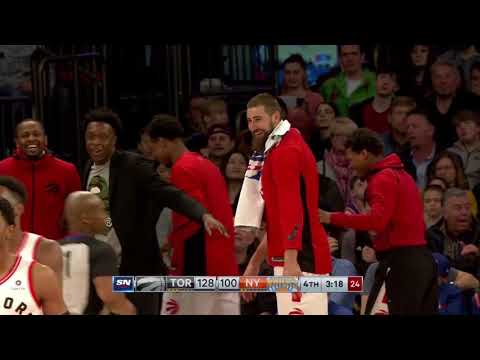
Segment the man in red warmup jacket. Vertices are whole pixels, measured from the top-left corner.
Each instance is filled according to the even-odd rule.
[[[437,284],[435,263],[431,253],[426,247],[425,230],[422,201],[414,180],[404,169],[402,162],[395,154],[383,158],[384,148],[382,141],[375,133],[367,129],[358,129],[347,143],[347,156],[351,161],[351,165],[358,175],[368,180],[367,201],[371,209],[368,214],[350,215],[342,213],[331,214],[320,210],[320,219],[324,223],[357,230],[375,232],[374,245],[380,263],[376,275],[376,279],[368,301],[366,314],[418,315],[435,314],[438,310]]]
[[[47,138],[42,124],[36,120],[28,119],[18,124],[16,131],[16,140],[17,148],[13,156],[0,162],[0,176],[11,176],[22,182],[26,187],[28,195],[21,226],[24,231],[37,234],[49,239],[58,240],[66,235],[62,221],[65,201],[69,194],[81,190],[81,183],[79,175],[74,165],[63,161],[48,153],[47,144]]]
[[[249,128],[253,135],[256,150],[265,150],[265,160],[261,174],[261,190],[265,205],[267,236],[255,253],[246,271],[245,276],[258,275],[259,267],[267,255],[269,264],[274,267],[275,276],[328,275],[331,271],[331,262],[326,233],[318,218],[319,180],[315,158],[299,131],[291,127],[287,120],[282,120],[282,110],[277,100],[269,94],[260,94],[251,100],[247,106],[247,115]],[[328,300],[326,294],[295,294],[277,293],[278,314],[283,315],[325,315],[328,310]],[[250,300],[247,294],[246,301]]]
[[[152,142],[152,153],[155,160],[172,167],[171,174],[171,183],[199,202],[217,219],[224,225],[223,233],[206,231],[197,223],[174,212],[172,217],[173,229],[169,239],[173,250],[171,276],[238,276],[238,267],[235,255],[234,240],[233,214],[229,199],[226,183],[219,169],[210,161],[197,154],[188,151],[183,141],[184,131],[179,121],[173,117],[166,115],[157,115],[147,129]],[[179,294],[165,294],[163,299],[162,314],[167,315],[240,315],[240,298],[238,293],[181,293]]]

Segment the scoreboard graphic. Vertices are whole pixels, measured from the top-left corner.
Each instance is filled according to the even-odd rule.
[[[123,276],[119,277],[113,277],[113,291],[120,293],[129,293],[133,292],[142,293],[166,293],[189,292],[229,292],[282,293],[358,293],[363,292],[363,277],[354,276],[350,277],[334,277],[322,276],[300,277],[209,277],[173,277],[151,276],[140,276],[134,277]]]

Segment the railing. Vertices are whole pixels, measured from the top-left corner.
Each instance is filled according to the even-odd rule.
[[[61,80],[69,85],[64,85],[73,91],[73,108],[74,134],[67,130],[73,128],[70,126],[64,126],[68,133],[59,132],[59,138],[65,137],[70,138],[74,138],[76,147],[74,155],[70,155],[80,168],[81,164],[81,158],[84,151],[81,140],[82,128],[82,118],[87,111],[93,108],[106,105],[108,96],[107,91],[107,86],[105,54],[106,50],[104,48],[104,54],[93,52],[72,55],[48,56],[32,62],[32,80],[35,106],[37,119],[44,123],[54,121],[54,117],[49,105],[54,96],[53,91]],[[93,91],[92,102],[82,108],[81,93],[86,89]],[[71,65],[74,68],[63,73],[66,79],[53,78],[51,77],[58,74],[58,65],[62,65],[66,68]],[[83,86],[82,80],[89,80],[92,86]],[[65,151],[60,144],[57,152]],[[65,118],[58,121],[72,121],[72,119]],[[53,123],[52,128],[61,125]],[[81,69],[82,66],[87,69]]]
[[[0,159],[10,156],[14,147],[14,130],[18,122],[31,115],[32,107],[32,102],[30,97],[22,96],[20,97],[0,97]]]

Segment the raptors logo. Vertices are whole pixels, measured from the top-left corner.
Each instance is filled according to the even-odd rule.
[[[295,308],[287,315],[292,316],[303,316],[305,315],[303,311],[304,310],[302,310],[298,308]]]
[[[176,300],[171,299],[167,302],[166,307],[166,311],[168,314],[169,315],[177,315],[180,309],[180,307]]]

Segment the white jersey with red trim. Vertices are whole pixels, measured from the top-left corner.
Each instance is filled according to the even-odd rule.
[[[43,311],[34,291],[32,277],[32,270],[35,263],[27,259],[17,256],[16,260],[9,272],[0,279],[0,316],[7,315],[43,315]]]
[[[37,261],[37,251],[42,239],[42,237],[36,234],[24,232],[23,236],[22,241],[16,255],[20,256],[28,260]]]

